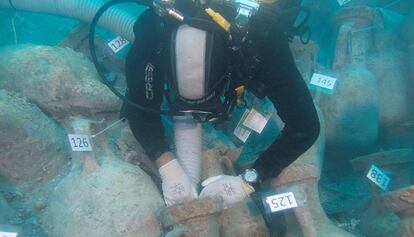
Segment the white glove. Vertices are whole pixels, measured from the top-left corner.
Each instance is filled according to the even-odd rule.
[[[188,177],[184,172],[184,171],[176,159],[174,159],[159,168],[159,172],[162,180],[162,189],[165,202],[167,206],[175,205],[176,204],[181,203],[192,200],[197,198],[197,192],[195,187],[191,183]]]
[[[228,208],[242,201],[247,197],[253,192],[254,192],[254,188],[243,180],[240,176],[217,175],[219,176],[214,176],[209,178],[202,182],[203,189],[200,194],[200,197],[213,196],[221,196],[223,199],[225,208]]]

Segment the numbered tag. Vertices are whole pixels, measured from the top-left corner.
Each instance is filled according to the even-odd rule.
[[[18,234],[17,233],[9,232],[0,232],[0,237],[17,237]]]
[[[108,43],[108,46],[112,49],[114,53],[116,53],[123,49],[123,48],[129,44],[129,41],[125,39],[120,36],[117,37]]]
[[[389,178],[387,174],[386,174],[377,167],[378,166],[372,165],[366,177],[369,179],[377,185],[383,190],[386,191],[390,182],[391,179]]]
[[[234,135],[244,143],[246,142],[251,133],[251,131],[247,128],[243,126],[242,121],[244,121],[247,116],[249,113],[249,109],[246,109],[236,127],[233,133]]]
[[[92,147],[88,135],[74,134],[68,134],[69,141],[71,145],[71,147],[73,151],[92,151]]]
[[[265,202],[268,206],[270,208],[270,212],[274,213],[279,211],[288,209],[293,208],[298,206],[295,198],[293,193],[291,192],[287,192],[289,193],[285,193],[276,195],[269,196],[265,198]]]
[[[341,6],[342,6],[352,1],[350,0],[337,0],[338,4]]]
[[[314,73],[311,79],[310,84],[312,86],[321,89],[322,92],[325,92],[331,94],[333,91],[335,87],[337,79],[336,78],[327,76],[322,74]]]
[[[264,116],[254,109],[251,109],[246,118],[244,119],[243,124],[243,125],[260,134],[263,130],[267,123],[270,117],[270,115]]]

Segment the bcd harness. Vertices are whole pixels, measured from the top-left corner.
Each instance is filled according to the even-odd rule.
[[[232,111],[236,105],[245,106],[246,103],[243,98],[244,90],[246,86],[259,98],[264,98],[264,85],[258,80],[252,79],[261,68],[261,59],[259,55],[255,54],[247,56],[243,54],[242,49],[246,44],[246,40],[249,33],[249,19],[256,14],[261,6],[255,2],[247,0],[237,0],[233,2],[222,0],[231,5],[237,12],[236,16],[230,22],[219,13],[209,7],[203,7],[206,14],[212,18],[209,20],[185,16],[175,8],[173,2],[166,0],[156,0],[149,4],[140,0],[114,0],[103,5],[98,11],[91,24],[89,38],[90,47],[92,59],[103,83],[108,86],[110,90],[126,103],[138,109],[149,112],[172,116],[191,113],[195,119],[201,122],[205,122],[225,119],[229,119]],[[113,86],[105,77],[104,73],[97,59],[94,43],[95,27],[101,15],[110,7],[117,3],[133,2],[152,7],[159,16],[174,17],[177,21],[177,28],[181,25],[186,25],[206,31],[221,31],[227,34],[229,42],[229,48],[231,55],[225,73],[209,87],[205,94],[201,98],[189,99],[180,95],[177,88],[177,81],[169,80],[166,98],[170,105],[170,110],[156,110],[142,106],[130,100],[116,89]],[[289,35],[299,34],[303,43],[309,40],[304,37],[308,32],[309,29],[305,26],[309,16],[309,10],[300,7],[285,10],[286,17],[292,14],[298,15],[301,11],[305,12],[305,16],[301,22],[290,28]],[[267,14],[273,15],[265,11],[263,11]],[[276,20],[283,16],[279,16]]]

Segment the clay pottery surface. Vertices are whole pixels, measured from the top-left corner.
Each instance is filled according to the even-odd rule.
[[[402,57],[399,53],[395,51],[389,52],[381,52],[368,58],[367,68],[373,73],[378,82],[380,96],[379,101],[380,123],[382,127],[394,126],[408,119],[409,111],[408,112],[409,104],[407,94],[407,82],[406,77],[404,77],[401,61]]]
[[[158,236],[162,233],[154,212],[165,205],[160,193],[149,176],[138,167],[124,161],[116,156],[104,136],[92,139],[93,151],[85,152],[72,152],[72,168],[70,172],[56,187],[50,197],[44,223],[47,223],[47,228],[51,236],[61,237],[78,236],[138,236],[149,237]],[[72,121],[73,127],[86,127],[90,126],[90,121],[76,118]],[[74,129],[73,133],[82,134],[93,134],[87,129]]]
[[[0,176],[3,176],[9,183],[14,184],[25,181],[48,181],[60,173],[65,168],[70,156],[66,143],[66,135],[63,128],[43,113],[37,106],[30,102],[24,97],[15,93],[8,92],[5,90],[0,90],[0,132],[2,135],[0,139],[0,147],[2,147],[2,152],[0,158]]]
[[[350,65],[345,69],[338,72],[338,79],[335,90],[332,94],[321,94],[319,104],[324,116],[326,125],[326,141],[333,144],[344,145],[368,145],[375,142],[378,134],[379,124],[379,95],[378,84],[373,74],[365,68],[355,65]]]
[[[56,118],[61,118],[71,115],[89,115],[99,113],[112,112],[119,111],[121,104],[117,97],[110,92],[108,88],[100,82],[93,64],[89,61],[87,57],[68,48],[61,48],[57,47],[24,45],[17,47],[8,47],[0,48],[0,88],[21,93],[28,98],[33,101],[43,110],[48,112]]]

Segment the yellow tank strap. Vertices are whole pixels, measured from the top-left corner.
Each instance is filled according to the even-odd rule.
[[[210,8],[206,8],[205,11],[215,22],[227,32],[228,32],[230,27],[230,23],[219,13],[214,11],[214,10]]]

